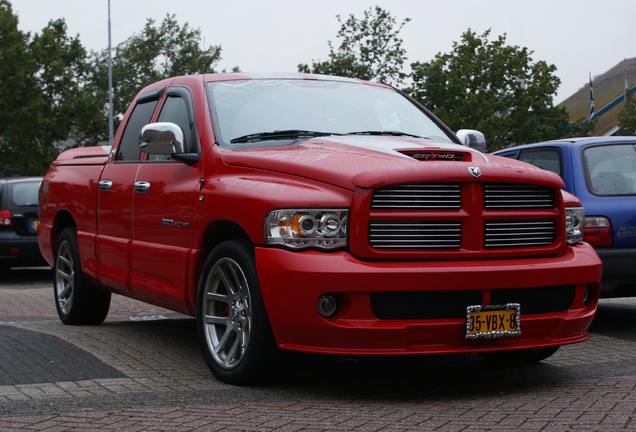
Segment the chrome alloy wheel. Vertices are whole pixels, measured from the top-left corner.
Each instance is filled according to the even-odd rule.
[[[58,253],[55,264],[55,286],[58,304],[61,310],[65,314],[69,314],[73,305],[74,283],[75,278],[74,271],[74,265],[72,253],[69,243],[65,241],[60,244],[58,249]]]
[[[249,342],[252,325],[252,305],[247,278],[238,263],[230,258],[226,257],[220,259],[216,262],[208,275],[204,289],[203,322],[206,341],[214,361],[221,367],[225,369],[232,369],[240,363],[244,356]]]

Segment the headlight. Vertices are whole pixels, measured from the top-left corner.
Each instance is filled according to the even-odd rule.
[[[565,217],[566,237],[567,243],[571,245],[583,242],[585,219],[585,212],[583,207],[565,207]]]
[[[314,247],[326,249],[332,249],[347,246],[347,224],[349,211],[345,209],[286,209],[269,212],[265,219],[265,233],[267,245],[281,245],[296,249]]]

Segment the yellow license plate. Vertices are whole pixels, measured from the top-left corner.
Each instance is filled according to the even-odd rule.
[[[37,230],[40,223],[40,221],[39,220],[35,220],[30,222],[31,228],[33,230]]]
[[[485,338],[494,338],[506,336],[515,336],[520,334],[520,322],[519,313],[520,307],[518,303],[512,303],[504,305],[473,306],[467,307],[466,335],[466,339]]]

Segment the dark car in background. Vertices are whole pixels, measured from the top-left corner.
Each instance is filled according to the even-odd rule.
[[[40,252],[37,236],[37,229],[39,224],[38,207],[38,199],[39,189],[42,179],[41,177],[0,179],[0,273],[13,267],[48,266]]]
[[[584,240],[592,245],[603,262],[601,297],[607,298],[612,297],[636,296],[636,137],[590,137],[545,142],[511,148],[495,152],[493,154],[520,160],[559,174],[563,179],[566,190],[579,198],[585,210]]]

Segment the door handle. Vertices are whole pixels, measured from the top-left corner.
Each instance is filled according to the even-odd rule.
[[[134,183],[134,189],[139,193],[147,193],[150,187],[150,183],[141,181]]]
[[[112,185],[112,181],[106,180],[101,180],[103,181],[99,181],[98,185],[99,189],[105,192],[109,191],[111,189]]]

